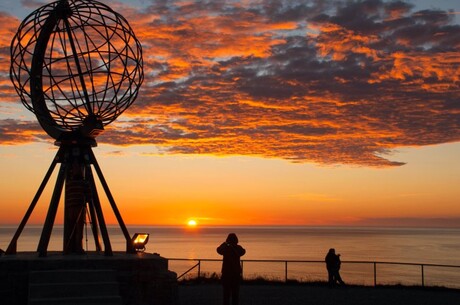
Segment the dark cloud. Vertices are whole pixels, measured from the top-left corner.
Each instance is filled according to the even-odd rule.
[[[291,160],[297,162],[337,163],[370,166],[396,166],[404,163],[387,160],[394,148],[460,141],[460,26],[454,23],[451,12],[431,9],[417,11],[409,2],[372,0],[362,1],[267,1],[229,3],[225,1],[197,1],[186,4],[173,1],[155,1],[142,12],[126,9],[122,12],[129,21],[143,44],[146,78],[137,102],[100,137],[99,141],[122,145],[151,144],[168,153],[200,153],[222,155],[250,155]]]
[[[8,145],[23,144],[32,142],[37,141],[42,141],[45,137],[44,133],[40,128],[38,123],[34,122],[19,121],[11,119],[0,120],[0,143],[3,145]]]

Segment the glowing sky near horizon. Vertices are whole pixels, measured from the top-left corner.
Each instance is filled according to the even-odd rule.
[[[99,146],[94,150],[126,222],[133,224],[185,224],[193,218],[199,225],[276,224],[299,225],[460,225],[460,142],[460,4],[456,1],[315,1],[139,1],[106,2],[125,16],[143,45],[145,66],[145,80],[137,101],[97,139]],[[10,42],[21,19],[45,2],[0,0],[0,70],[0,142],[0,194],[0,223],[16,224],[22,217],[56,152],[53,142],[41,129],[34,116],[23,107],[15,93],[8,76]],[[31,221],[41,223],[48,204],[49,188]],[[115,221],[107,212],[109,222]]]

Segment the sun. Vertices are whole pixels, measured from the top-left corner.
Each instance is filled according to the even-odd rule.
[[[188,220],[187,225],[189,227],[196,227],[197,225],[197,221],[193,219],[189,219],[191,220]]]

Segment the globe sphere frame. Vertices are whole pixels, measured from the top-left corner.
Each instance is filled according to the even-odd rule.
[[[25,107],[35,114],[43,129],[56,140],[60,140],[78,135],[95,138],[105,126],[111,123],[135,101],[144,78],[143,69],[142,46],[125,18],[101,2],[89,0],[60,0],[43,6],[33,12],[24,19],[12,41],[10,76],[17,93]]]

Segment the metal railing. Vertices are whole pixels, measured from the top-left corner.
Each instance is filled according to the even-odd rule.
[[[373,285],[376,286],[379,284],[378,279],[378,266],[404,266],[415,267],[419,269],[420,283],[423,288],[426,284],[426,276],[425,271],[426,267],[443,268],[441,269],[450,268],[455,270],[455,274],[460,279],[460,266],[456,265],[429,264],[419,263],[388,262],[380,261],[342,261],[342,265],[351,265],[355,264],[364,265],[369,265],[372,267],[373,281]],[[312,260],[255,260],[249,259],[247,260],[241,260],[241,264],[243,272],[243,277],[245,279],[244,266],[249,263],[265,263],[282,264],[284,273],[284,282],[290,281],[288,265],[293,264],[319,264],[324,265],[324,261]],[[182,261],[197,262],[194,265],[177,277],[178,280],[189,274],[196,269],[198,278],[202,277],[202,262],[222,262],[222,259],[197,259],[175,258],[169,258],[168,261]]]

